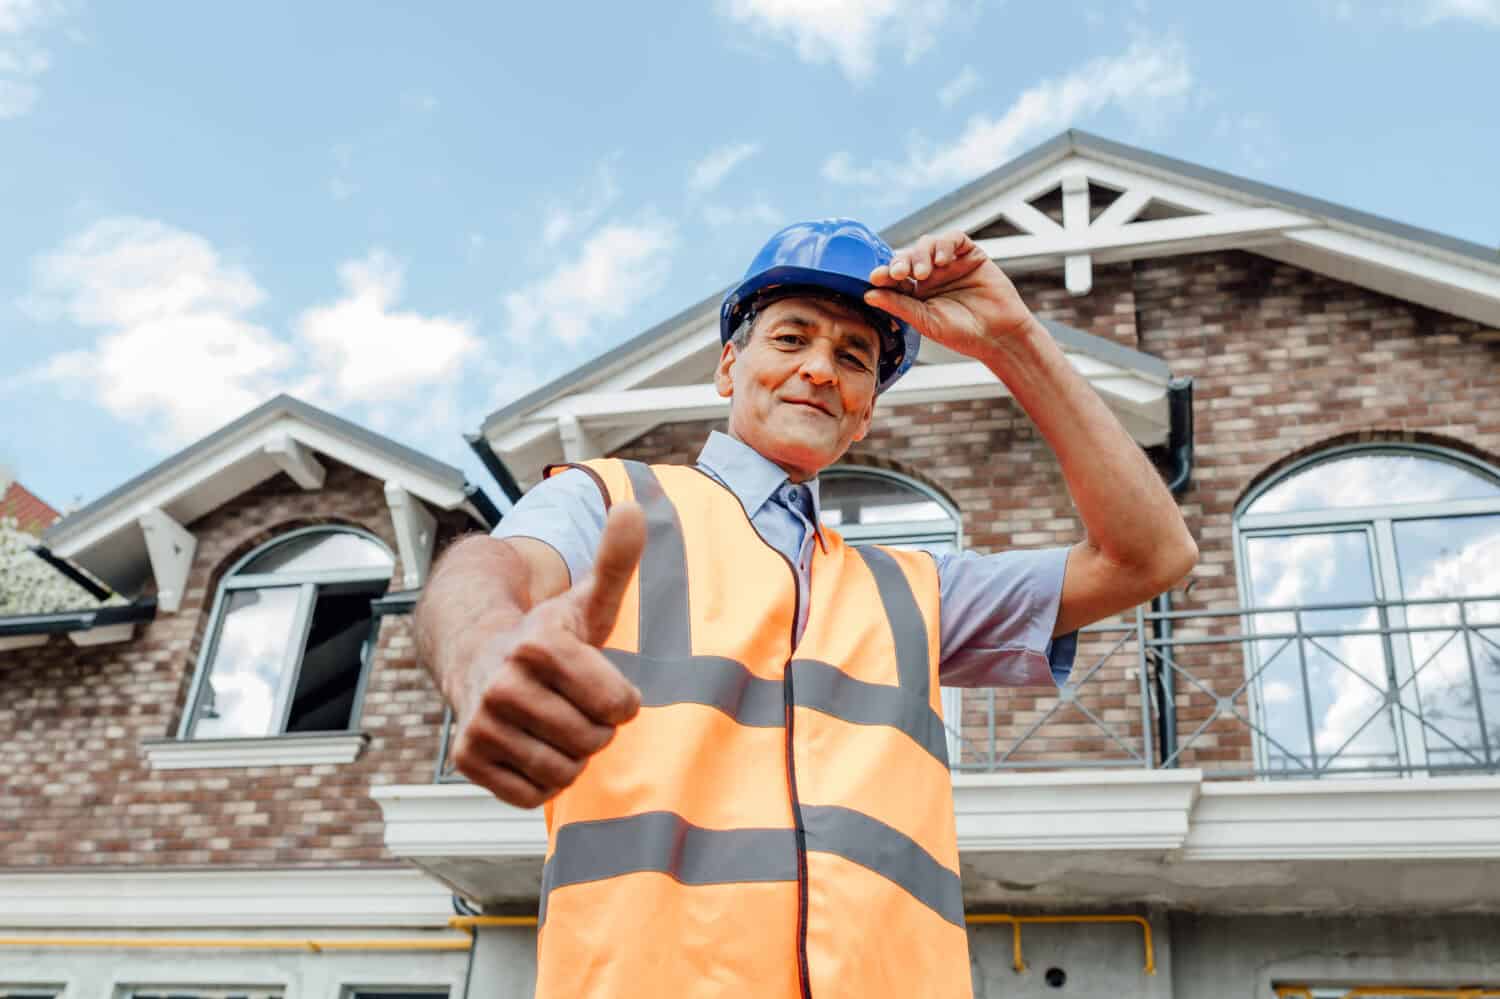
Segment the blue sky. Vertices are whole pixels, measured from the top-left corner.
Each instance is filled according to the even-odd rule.
[[[1500,245],[1500,111],[1494,103],[1500,0],[1310,0],[1261,4],[1008,0],[714,0],[701,4],[108,4],[78,0],[0,0],[0,463],[55,506],[86,502],[279,391],[288,391],[452,463],[495,491],[461,439],[503,402],[575,367],[733,280],[771,230],[796,218],[849,214],[883,226],[1070,126],[1489,245]]]

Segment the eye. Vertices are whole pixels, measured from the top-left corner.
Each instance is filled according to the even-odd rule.
[[[868,367],[863,359],[856,354],[846,351],[841,353],[841,358],[847,363],[861,371],[867,371]]]
[[[772,338],[774,342],[790,345],[799,345],[803,342],[803,338],[800,334],[793,332],[782,332],[774,334]]]

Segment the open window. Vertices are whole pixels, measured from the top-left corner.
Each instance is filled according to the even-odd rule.
[[[179,737],[192,740],[275,736],[284,734],[345,731],[355,726],[376,627],[370,601],[386,593],[396,561],[389,550],[373,536],[357,530],[316,528],[288,533],[250,553],[225,575],[217,593],[208,632]]]

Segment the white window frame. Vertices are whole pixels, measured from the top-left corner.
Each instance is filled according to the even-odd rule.
[[[1253,591],[1250,579],[1247,540],[1257,537],[1274,537],[1311,532],[1362,531],[1367,532],[1375,600],[1386,600],[1399,591],[1399,569],[1393,524],[1403,521],[1500,514],[1500,497],[1261,514],[1244,513],[1270,490],[1317,465],[1344,458],[1363,456],[1418,457],[1450,463],[1487,480],[1500,489],[1500,470],[1454,449],[1424,443],[1372,442],[1331,447],[1294,462],[1244,496],[1234,509],[1232,530],[1239,606],[1250,610]],[[1426,764],[1426,743],[1421,724],[1422,708],[1417,684],[1406,684],[1401,693],[1402,708],[1390,708],[1396,712],[1396,749],[1401,767],[1422,769]],[[1388,640],[1384,641],[1390,682],[1397,687],[1407,682],[1415,668],[1409,642]],[[1259,678],[1252,685],[1251,715],[1260,729],[1266,728]],[[1252,731],[1256,769],[1265,772],[1269,747],[1259,731]],[[1247,678],[1259,667],[1256,642],[1246,641],[1244,658]],[[1407,626],[1405,608],[1391,606],[1386,626],[1399,631]],[[1256,615],[1247,615],[1242,632],[1252,636]]]
[[[204,685],[216,654],[228,595],[238,590],[295,587],[299,590],[298,604],[279,677],[273,717],[277,718],[276,731],[265,736],[231,737],[234,742],[261,742],[299,737],[302,733],[286,733],[285,728],[302,666],[302,652],[305,645],[319,588],[331,585],[391,581],[397,560],[386,544],[371,532],[347,525],[319,525],[289,531],[272,538],[237,560],[219,583],[204,640],[177,735],[178,742],[195,742],[191,733],[200,711]],[[392,569],[352,570],[239,574],[240,568],[270,550],[295,538],[315,534],[351,534],[373,542],[392,559]],[[379,618],[372,618],[371,631],[362,648],[361,667],[346,732],[352,733],[358,730]]]
[[[887,479],[907,488],[936,503],[949,513],[949,521],[839,525],[830,525],[850,544],[877,544],[919,547],[945,542],[951,543],[955,552],[963,551],[963,520],[955,505],[931,487],[912,477],[889,469],[862,465],[837,465],[824,471],[819,477],[820,484],[830,478],[865,477]],[[942,686],[940,692],[950,769],[957,769],[962,745],[962,689]]]

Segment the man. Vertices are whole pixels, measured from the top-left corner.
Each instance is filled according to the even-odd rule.
[[[564,471],[528,493],[495,534],[455,544],[435,569],[417,612],[419,650],[458,717],[454,763],[471,780],[521,808],[546,803],[549,835],[539,930],[538,995],[969,996],[970,977],[938,686],[1041,682],[1070,668],[1077,628],[1127,609],[1172,586],[1196,564],[1197,549],[1158,474],[982,250],[962,232],[924,237],[897,254],[857,221],[829,220],[793,225],[775,234],[723,305],[716,389],[730,400],[729,434],[712,434],[694,468],[602,460]],[[984,363],[1005,383],[1056,454],[1088,535],[1071,549],[978,556],[851,548],[818,521],[817,476],[869,432],[877,396],[912,366],[922,336]]]

